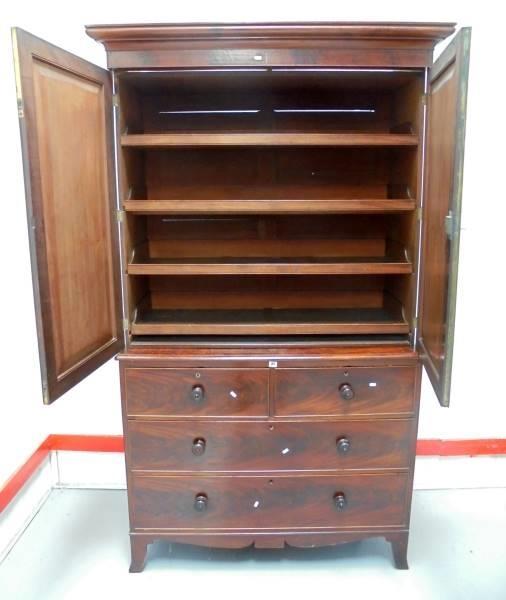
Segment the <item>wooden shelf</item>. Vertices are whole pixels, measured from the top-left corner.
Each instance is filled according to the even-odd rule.
[[[304,257],[268,258],[264,257],[230,258],[207,258],[151,259],[147,258],[128,264],[128,275],[135,275],[371,275],[394,274],[408,274],[412,272],[412,264],[405,259],[388,257],[353,257],[349,258],[337,257]]]
[[[132,335],[236,335],[337,334],[404,334],[409,332],[409,326],[401,316],[383,308],[369,309],[304,309],[226,310],[144,310],[131,325]]]
[[[124,202],[124,209],[128,212],[135,214],[275,214],[311,214],[322,213],[326,214],[347,213],[393,213],[414,211],[416,205],[414,200],[404,199],[305,199],[267,200],[259,199],[239,200],[181,199],[147,200],[128,200]]]
[[[123,147],[138,147],[142,148],[157,147],[191,147],[208,146],[212,147],[235,146],[375,146],[418,146],[418,136],[411,134],[383,133],[337,133],[303,132],[292,133],[280,132],[241,133],[235,132],[178,132],[176,133],[144,134],[126,134],[121,136],[121,143]]]
[[[366,213],[407,212],[415,210],[416,204],[414,199],[397,195],[393,197],[375,197],[369,188],[362,190],[357,186],[346,190],[331,184],[305,184],[297,185],[278,184],[274,185],[200,185],[170,186],[164,199],[130,199],[123,202],[125,211],[135,214],[241,214],[268,213],[272,214],[323,213]]]

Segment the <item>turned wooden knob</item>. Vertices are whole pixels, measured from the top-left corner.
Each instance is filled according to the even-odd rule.
[[[194,402],[199,403],[203,401],[205,393],[204,394],[204,389],[201,385],[197,385],[192,388],[191,392],[191,396]]]
[[[354,391],[352,387],[349,383],[343,383],[339,388],[339,392],[343,400],[351,400],[353,399],[355,395]]]
[[[206,443],[205,439],[201,438],[197,438],[193,441],[192,446],[192,453],[197,456],[200,456],[204,454],[206,447]]]
[[[337,451],[341,454],[345,454],[349,452],[351,448],[351,445],[349,439],[345,437],[342,437],[337,439],[336,443]]]
[[[347,501],[345,495],[341,492],[337,492],[334,496],[334,503],[337,509],[337,510],[341,511],[345,509],[347,505]]]
[[[194,507],[196,511],[201,512],[207,509],[208,502],[208,498],[206,494],[201,493],[196,495],[194,503]]]

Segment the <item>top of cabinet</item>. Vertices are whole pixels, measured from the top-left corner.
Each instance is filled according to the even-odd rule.
[[[431,66],[434,45],[455,32],[455,23],[337,22],[307,22],[303,23],[233,23],[225,24],[203,23],[90,25],[86,27],[87,34],[105,45],[109,68],[170,68],[274,66],[299,67],[369,67],[414,68]]]

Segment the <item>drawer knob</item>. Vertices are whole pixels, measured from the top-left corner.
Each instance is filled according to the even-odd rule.
[[[343,383],[339,388],[339,392],[343,400],[351,400],[353,399],[355,395],[354,391],[352,387],[349,383]]]
[[[334,494],[334,503],[337,509],[337,510],[341,511],[345,509],[347,505],[347,501],[345,496],[343,492],[338,492]]]
[[[203,401],[204,397],[204,389],[201,385],[197,385],[192,388],[191,392],[191,396],[194,402],[199,403]]]
[[[345,454],[349,452],[351,448],[351,445],[349,439],[345,437],[342,437],[337,439],[336,445],[337,447],[337,451],[341,454]]]
[[[201,512],[205,511],[207,508],[208,502],[208,498],[206,494],[201,493],[196,495],[194,503],[194,507],[196,511]]]
[[[193,441],[192,448],[192,453],[197,456],[202,456],[205,452],[206,447],[206,443],[205,439],[201,438],[197,438]]]

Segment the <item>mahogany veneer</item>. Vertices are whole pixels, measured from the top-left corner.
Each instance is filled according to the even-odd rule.
[[[293,145],[310,146],[418,146],[417,136],[405,134],[379,134],[371,133],[365,134],[299,133],[175,133],[173,134],[130,134],[121,136],[121,145],[127,147],[160,147],[175,146],[179,147],[190,146],[288,146]]]
[[[315,547],[381,536],[391,543],[396,567],[406,568],[422,360],[442,404],[449,404],[470,29],[461,30],[433,66],[433,45],[455,32],[454,23],[279,23],[275,24],[211,24],[101,25],[88,27],[86,33],[106,46],[109,71],[92,65],[21,30],[13,30],[13,39],[44,402],[51,402],[123,348],[119,354],[133,573],[143,569],[148,545],[158,540],[231,548]]]
[[[155,420],[129,420],[127,433],[131,470],[152,471],[222,472],[249,471],[368,469],[408,469],[410,464],[409,452],[414,426],[413,419],[396,419],[323,421],[301,422],[294,420],[288,420],[251,423],[247,421],[216,421],[186,423]]]
[[[258,531],[318,529],[335,530],[353,527],[405,527],[407,523],[406,494],[409,478],[407,473],[346,475],[327,474],[315,476],[275,475],[268,477],[264,475],[248,476],[190,476],[133,474],[131,478],[132,491],[133,525],[134,531],[175,529],[179,534],[195,528],[214,531],[254,529]],[[343,506],[336,505],[336,494],[343,497]],[[199,495],[202,499],[201,507],[197,504]]]

